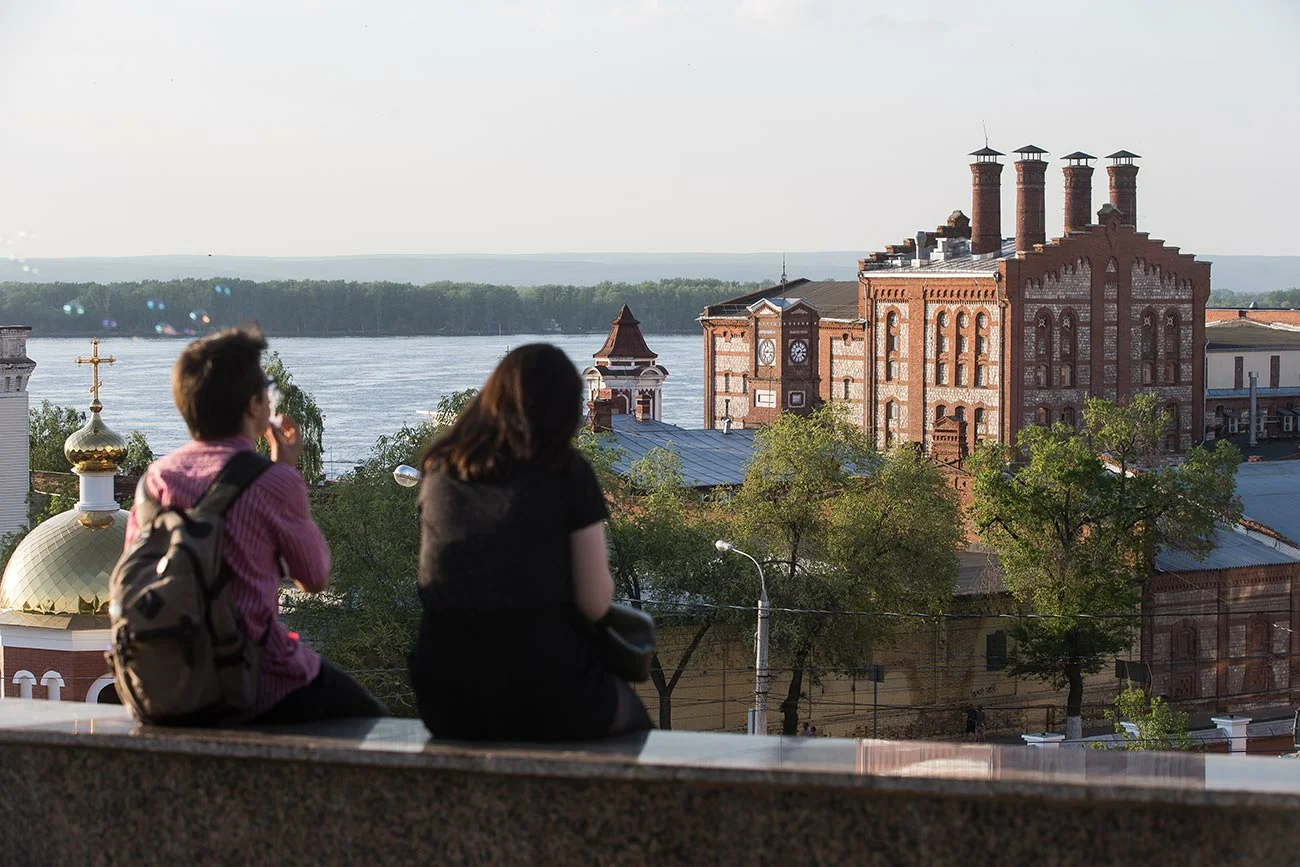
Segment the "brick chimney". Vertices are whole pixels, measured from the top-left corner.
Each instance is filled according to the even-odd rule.
[[[1025,145],[1015,151],[1021,158],[1014,163],[1017,175],[1016,251],[1032,250],[1034,244],[1044,244],[1046,240],[1045,219],[1045,175],[1047,164],[1042,158],[1046,151],[1033,145]]]
[[[593,433],[612,432],[612,418],[614,410],[614,401],[604,398],[595,398],[587,402],[588,412],[587,421],[590,429]]]
[[[1092,217],[1091,196],[1093,169],[1091,162],[1095,157],[1079,150],[1062,158],[1068,163],[1063,169],[1065,186],[1064,195],[1064,234],[1068,235],[1072,231],[1079,230],[1088,225]]]
[[[648,395],[642,394],[637,397],[635,407],[635,419],[639,422],[643,422],[653,419],[652,402],[652,398]]]
[[[1113,162],[1107,168],[1109,178],[1110,196],[1109,201],[1118,208],[1126,225],[1137,226],[1137,204],[1136,179],[1139,169],[1132,161],[1140,156],[1123,149],[1107,156]]]
[[[971,253],[976,254],[1001,252],[1000,203],[1000,177],[1003,167],[996,159],[1004,155],[986,146],[970,154],[976,158],[970,166],[973,178],[972,229]]]

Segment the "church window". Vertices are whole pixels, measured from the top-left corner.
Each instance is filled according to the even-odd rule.
[[[975,387],[983,387],[987,385],[987,380],[986,365],[976,365],[975,370]]]
[[[1051,388],[1050,364],[1052,353],[1052,315],[1045,309],[1039,311],[1035,317],[1034,341],[1035,373],[1035,386],[1042,388]]]
[[[936,365],[936,383],[939,385],[948,385],[948,365],[943,362],[938,362]]]
[[[961,406],[957,406],[954,411],[954,418],[959,421],[965,421],[966,415],[965,407]]]
[[[947,335],[941,333],[937,333],[937,352],[940,354],[947,354],[950,348]]]
[[[1140,313],[1140,342],[1139,346],[1141,363],[1140,382],[1144,385],[1155,384],[1156,338],[1156,314],[1153,309],[1148,308]]]
[[[890,353],[899,351],[899,341],[898,330],[899,318],[897,312],[890,312],[886,318],[886,351]]]
[[[964,364],[956,364],[956,385],[961,386],[965,386],[968,384],[967,379],[967,366]]]
[[[958,326],[963,328],[967,326],[969,321],[968,315],[965,311],[961,311],[958,315],[957,322]]]
[[[1073,429],[1077,427],[1076,422],[1076,414],[1073,407],[1064,407],[1061,411],[1060,418],[1061,422]]]
[[[1180,317],[1176,310],[1171,309],[1166,311],[1164,319],[1164,338],[1163,342],[1164,362],[1164,384],[1178,384],[1180,376],[1180,362],[1181,336]]]
[[[935,411],[935,418],[936,422],[943,419],[947,415],[947,410],[946,406],[941,404],[936,406]]]
[[[889,360],[886,365],[886,380],[891,381],[897,379],[898,375],[898,362],[894,360]]]
[[[985,422],[985,409],[982,407],[977,407],[974,411],[974,423],[977,432],[982,432]]]
[[[1050,412],[1048,408],[1044,406],[1039,406],[1035,411],[1035,424],[1045,426],[1050,424]]]

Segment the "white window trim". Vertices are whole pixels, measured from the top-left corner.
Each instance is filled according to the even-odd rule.
[[[31,672],[27,670],[20,670],[14,674],[12,682],[19,686],[19,698],[28,699],[32,699],[32,690],[37,681],[35,675]]]
[[[115,677],[109,673],[101,676],[92,684],[85,697],[85,702],[88,704],[98,703],[99,695],[107,688],[114,688],[115,681]]]
[[[42,675],[40,685],[47,688],[47,698],[51,701],[61,701],[61,691],[65,684],[64,680],[59,672],[53,670],[49,670]]]

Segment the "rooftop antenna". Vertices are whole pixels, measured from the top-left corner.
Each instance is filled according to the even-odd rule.
[[[989,148],[989,142],[987,132],[987,128],[985,123],[982,118],[981,122],[984,138],[984,144],[985,148]]]
[[[787,281],[786,258],[785,254],[783,252],[782,259],[781,285],[783,289],[786,287]]]

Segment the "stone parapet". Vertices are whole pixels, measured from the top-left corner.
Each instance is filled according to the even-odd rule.
[[[378,720],[259,731],[179,731],[137,727],[118,709],[61,702],[6,700],[0,708],[0,800],[14,819],[2,845],[11,864],[312,863],[602,864],[847,863],[873,865],[974,863],[1115,865],[1154,862],[1229,865],[1291,862],[1300,846],[1300,777],[1294,760],[1205,754],[1033,749],[1021,746],[660,733],[599,743],[549,746],[430,742],[416,720]]]

